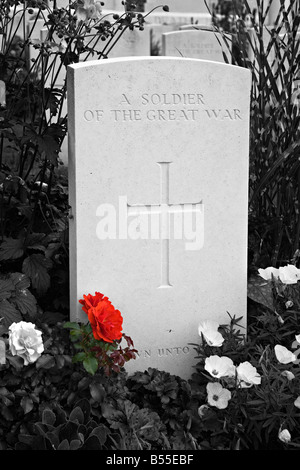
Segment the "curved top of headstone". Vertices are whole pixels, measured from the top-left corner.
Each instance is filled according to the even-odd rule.
[[[165,66],[177,64],[177,65],[181,64],[182,68],[186,65],[198,67],[200,63],[206,68],[218,69],[232,73],[243,75],[248,75],[250,80],[251,73],[249,69],[234,65],[215,61],[192,58],[182,57],[160,56],[154,56],[149,58],[148,56],[142,56],[138,57],[129,57],[111,58],[100,60],[94,60],[68,65],[66,69],[75,70],[88,68],[90,69],[95,67],[112,66],[115,64],[131,63],[133,65],[136,63],[143,66],[159,64],[158,67],[162,67],[165,62]]]

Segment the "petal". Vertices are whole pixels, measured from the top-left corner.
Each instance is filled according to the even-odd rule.
[[[261,277],[266,280],[271,280],[272,278],[272,274],[274,277],[278,277],[279,275],[279,269],[277,269],[273,267],[268,267],[264,269],[258,269],[258,272]]]
[[[295,355],[285,347],[280,345],[276,345],[274,348],[276,357],[279,362],[283,364],[287,364],[293,362],[297,359]]]

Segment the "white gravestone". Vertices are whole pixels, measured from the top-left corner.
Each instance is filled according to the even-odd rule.
[[[25,8],[24,5],[18,5],[20,6],[10,8],[10,13],[11,23],[10,21],[7,29],[8,37],[5,39],[8,45],[12,40],[12,39],[17,37],[22,40],[26,39],[27,31],[27,24],[29,21],[34,19],[39,12],[39,8]]]
[[[246,324],[248,180],[250,70],[220,63],[192,59],[153,57],[113,59],[76,64],[68,67],[69,164],[71,218],[70,223],[70,276],[71,320],[84,321],[88,320],[78,301],[84,294],[100,292],[109,297],[112,303],[124,315],[123,331],[130,336],[140,356],[125,366],[129,373],[153,367],[189,378],[195,361],[195,352],[189,343],[199,342],[198,323],[210,318],[223,323],[229,320],[227,313],[243,317]]]
[[[150,21],[155,24],[176,24],[180,26],[188,24],[199,24],[208,26],[212,24],[212,17],[210,13],[177,13],[165,12],[158,9],[151,13],[145,18],[147,22]]]
[[[45,25],[45,19],[38,19],[36,20],[29,20],[27,24],[27,36],[30,40],[29,50],[28,51],[29,67],[34,74],[36,78],[40,77],[42,64],[41,58],[40,49],[33,46],[36,45],[41,44],[41,32]]]
[[[6,346],[4,340],[0,339],[0,365],[2,365],[6,364]]]
[[[153,8],[165,4],[169,6],[170,12],[179,12],[188,13],[190,12],[195,13],[207,13],[208,10],[205,4],[204,0],[171,0],[164,2],[157,0],[147,0],[145,6],[145,11],[149,11]],[[211,6],[212,2],[211,0],[206,0],[209,7]]]
[[[199,30],[193,29],[195,30],[185,30],[166,33],[162,34],[162,55],[168,56],[196,58],[206,60],[225,62],[223,52],[225,53],[229,63],[232,61],[231,50],[231,40],[230,35],[226,35],[226,43],[223,38],[222,34],[211,31]]]
[[[150,35],[151,51],[151,55],[162,55],[162,37],[163,33],[174,31],[178,30],[180,26],[179,25],[174,23],[175,24],[151,24],[150,27]]]
[[[62,65],[60,56],[56,53],[57,54],[51,54],[48,60],[45,78],[45,85],[48,87],[54,86],[56,88],[62,87],[64,84],[66,76],[66,69],[65,65]],[[58,37],[57,33],[52,34],[51,41],[48,27],[40,29],[40,43],[44,43],[48,41],[57,47],[58,49],[62,39]]]
[[[114,41],[110,42],[110,39],[102,41],[96,30],[92,28],[91,31],[91,36],[86,37],[84,40],[86,46],[96,51],[94,55],[90,52],[82,53],[80,56],[80,61],[93,60],[97,59],[97,51],[101,52],[103,51],[108,54],[108,58],[139,56],[150,56],[151,48],[151,39],[150,35],[151,31],[149,25],[145,25],[142,31],[136,28],[133,31],[128,29],[125,31],[110,51],[109,51]]]
[[[4,81],[0,80],[0,106],[6,106],[6,85]]]

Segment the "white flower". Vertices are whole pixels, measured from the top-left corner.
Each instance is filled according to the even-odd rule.
[[[297,359],[295,355],[295,354],[290,351],[285,347],[280,345],[276,345],[274,348],[276,357],[279,362],[283,364],[287,364],[293,362]]]
[[[238,382],[242,389],[243,388],[248,388],[252,386],[253,385],[257,385],[261,383],[261,377],[258,373],[256,368],[250,363],[250,362],[246,361],[242,363],[236,368]]]
[[[292,307],[293,307],[294,303],[292,302],[294,301],[288,300],[285,304],[286,309],[288,309]]]
[[[58,38],[57,42],[52,42],[50,43],[52,50],[52,52],[56,52],[65,53],[67,49],[67,43],[65,39],[63,37],[60,41]]]
[[[299,335],[295,335],[295,338],[298,344],[299,343],[300,345],[300,333]]]
[[[210,408],[208,405],[204,404],[202,405],[198,408],[198,414],[200,418],[203,418],[204,417],[206,413]]]
[[[291,436],[290,432],[286,429],[284,429],[279,431],[278,437],[282,442],[287,443],[291,441]]]
[[[278,278],[279,276],[279,269],[277,269],[273,267],[268,267],[264,269],[258,269],[258,272],[261,277],[266,280],[271,280],[273,274],[273,276]]]
[[[287,284],[296,284],[299,279],[300,281],[300,269],[297,268],[293,265],[288,265],[278,268],[271,267],[268,267],[264,269],[258,269],[258,272],[261,277],[266,280],[270,280],[272,279],[272,275],[275,277],[280,279],[282,283]]]
[[[227,376],[234,376],[235,374],[235,367],[232,360],[229,358],[225,356],[220,357],[216,355],[213,355],[205,359],[205,367],[204,365],[205,370],[209,372],[211,376],[217,378],[221,378]]]
[[[203,334],[204,339],[205,339],[209,346],[219,347],[223,345],[224,340],[223,336],[218,332],[219,324],[215,321],[204,321],[203,323],[199,325],[198,330],[199,335]]]
[[[209,405],[217,407],[219,409],[224,409],[228,406],[228,402],[231,398],[231,392],[228,390],[222,387],[221,383],[209,382],[206,387],[207,391],[208,397],[207,397]]]
[[[81,20],[85,22],[91,19],[99,19],[101,15],[102,10],[100,1],[90,0],[82,0],[78,6],[75,12],[79,20]]]
[[[287,284],[296,284],[297,282],[300,278],[300,269],[298,269],[293,265],[286,265],[288,266],[280,267],[279,270],[279,277],[282,283]]]
[[[300,397],[299,395],[295,401],[294,400],[294,405],[298,408],[300,408]]]
[[[12,323],[9,328],[9,347],[13,356],[17,355],[24,359],[24,365],[35,362],[41,355],[44,350],[43,342],[41,336],[42,335],[41,331],[35,329],[35,324],[28,322],[21,321],[17,323]]]
[[[287,370],[286,370],[282,372],[282,375],[286,377],[289,381],[293,380],[295,377],[295,375],[291,372]]]

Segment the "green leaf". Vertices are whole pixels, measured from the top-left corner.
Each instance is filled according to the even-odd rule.
[[[0,247],[0,261],[20,258],[24,253],[24,238],[15,239],[11,238],[8,238],[4,237],[4,239]]]
[[[98,383],[91,383],[89,389],[90,387],[90,392],[93,399],[98,402],[100,403],[104,400],[106,393],[105,389],[103,385]]]
[[[31,233],[27,238],[26,244],[26,248],[33,249],[31,250],[41,251],[45,252],[46,248],[44,244],[45,238],[46,240],[46,235],[43,233]]]
[[[63,324],[63,328],[72,329],[80,330],[80,325],[78,323],[74,322],[66,322]]]
[[[75,340],[76,340],[82,335],[82,331],[80,330],[72,329],[74,330],[70,330],[70,334],[72,341]]]
[[[56,420],[56,417],[54,413],[51,409],[47,408],[43,411],[42,416],[42,423],[47,425],[51,425],[53,426]]]
[[[8,328],[12,323],[22,321],[22,317],[20,312],[16,309],[14,305],[13,305],[7,300],[5,299],[0,302],[0,317],[4,319],[3,320],[4,325]]]
[[[27,313],[32,317],[36,316],[37,311],[37,302],[35,298],[27,288],[31,284],[27,276],[21,273],[12,273],[10,277],[15,286],[15,294],[13,300],[14,303],[23,315]]]
[[[55,363],[55,358],[49,354],[42,354],[44,355],[40,356],[36,362],[36,366],[38,370],[39,368],[43,369],[49,369],[55,366],[56,362]]]
[[[48,269],[52,268],[52,262],[41,254],[32,254],[26,258],[23,262],[22,269],[23,273],[27,275],[30,279],[33,287],[37,292],[40,295],[44,294],[49,289],[50,285],[50,277],[48,273]]]
[[[80,352],[76,354],[75,354],[72,359],[72,362],[79,362],[84,361],[84,360],[86,357],[86,353],[84,352]]]
[[[19,356],[12,356],[8,355],[7,358],[8,362],[17,370],[22,370],[24,367],[24,360]]]
[[[83,365],[86,371],[91,374],[94,375],[98,369],[98,362],[96,358],[94,357],[88,357],[83,361]]]
[[[68,440],[66,439],[64,439],[59,445],[57,449],[58,450],[70,450],[70,446]]]
[[[14,285],[10,279],[3,279],[5,280],[0,280],[0,300],[7,299],[11,297],[12,292],[15,288]]]
[[[37,134],[34,130],[30,130],[27,136],[23,140],[24,143],[30,141],[37,145],[40,154],[42,158],[46,158],[55,166],[57,166],[58,154],[60,147],[59,143],[50,135],[43,135]]]
[[[30,412],[33,408],[34,407],[33,402],[31,398],[27,396],[24,396],[21,400],[20,404],[24,411],[24,414],[26,414]]]
[[[71,411],[69,418],[69,420],[79,424],[83,424],[84,422],[84,414],[80,407],[78,406]]]
[[[251,276],[248,281],[248,290],[247,294],[249,298],[265,306],[275,312],[273,293],[272,285],[272,281],[267,281],[263,279],[259,276]]]

